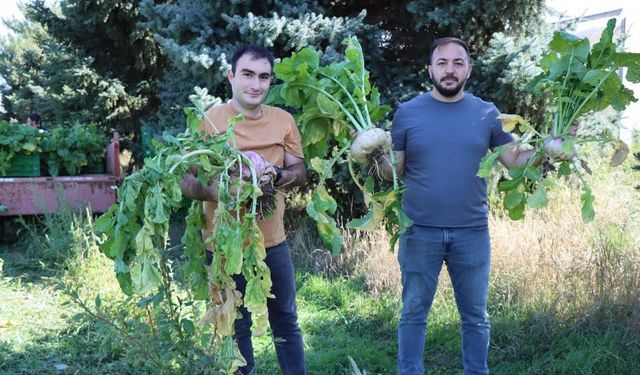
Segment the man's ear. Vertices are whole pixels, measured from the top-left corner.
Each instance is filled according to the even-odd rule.
[[[232,69],[228,69],[227,74],[227,78],[230,82],[234,77],[234,75]]]
[[[466,79],[469,79],[472,71],[473,66],[470,63],[469,68]]]

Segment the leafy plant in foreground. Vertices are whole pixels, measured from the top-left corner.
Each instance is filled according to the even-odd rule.
[[[212,324],[214,328],[211,339],[218,354],[227,359],[223,372],[231,374],[244,362],[233,341],[233,323],[237,315],[237,307],[242,303],[252,313],[254,334],[264,334],[267,326],[266,298],[270,297],[271,280],[269,270],[263,260],[266,255],[262,233],[257,225],[257,200],[261,193],[256,171],[248,158],[234,147],[234,126],[241,116],[231,119],[226,133],[220,133],[211,121],[204,118],[214,131],[210,136],[198,130],[207,108],[222,101],[207,96],[206,90],[196,90],[197,94],[191,97],[195,107],[186,109],[188,132],[174,136],[165,135],[162,143],[156,144],[156,156],[145,159],[145,166],[126,178],[118,190],[118,202],[96,221],[95,230],[106,236],[100,250],[115,261],[115,271],[122,290],[128,295],[155,296],[160,299],[172,297],[173,282],[162,275],[172,275],[169,260],[169,217],[182,207],[181,179],[191,168],[198,168],[197,178],[202,184],[217,183],[219,193],[212,234],[203,239],[201,234],[206,225],[201,203],[195,200],[190,207],[186,219],[187,226],[183,239],[185,263],[180,266],[179,272],[186,287],[195,299],[206,299],[209,307],[199,322]],[[247,281],[246,293],[242,299],[231,276],[241,272]],[[206,265],[206,244],[213,248],[211,266]],[[249,181],[241,177],[245,168],[249,169]]]
[[[524,218],[525,207],[540,208],[546,206],[551,171],[559,177],[575,174],[581,179],[583,192],[581,196],[583,221],[592,221],[595,214],[593,207],[594,196],[582,171],[590,173],[587,163],[576,155],[576,145],[587,143],[614,144],[616,149],[611,164],[616,167],[625,159],[629,149],[617,134],[583,135],[579,132],[576,136],[569,135],[572,126],[580,116],[603,110],[609,106],[618,111],[624,110],[632,101],[637,101],[631,90],[625,87],[618,74],[620,68],[627,68],[626,79],[631,82],[640,82],[640,53],[618,52],[618,46],[612,41],[616,20],[611,18],[602,33],[599,41],[591,47],[588,38],[580,38],[563,31],[555,32],[549,46],[550,52],[539,62],[543,72],[526,86],[536,94],[550,96],[555,107],[541,127],[534,127],[518,115],[501,115],[503,130],[510,132],[517,128],[523,135],[515,142],[518,147],[534,147],[535,153],[526,166],[513,168],[509,172],[509,179],[498,183],[498,190],[504,193],[503,203],[513,220]],[[478,173],[479,177],[488,177],[495,161],[507,145],[498,147],[483,158]]]
[[[392,186],[387,187],[366,171],[364,173],[353,165],[354,158],[350,150],[355,133],[374,128],[390,110],[389,106],[381,105],[378,90],[369,82],[369,72],[365,69],[363,52],[357,37],[349,37],[342,42],[346,46],[344,59],[325,66],[320,65],[320,56],[314,48],[307,47],[284,59],[275,66],[276,76],[284,82],[273,87],[268,98],[269,102],[300,109],[296,119],[300,127],[304,151],[311,167],[319,176],[319,180],[306,207],[307,214],[317,222],[318,231],[325,245],[335,254],[342,249],[342,237],[333,217],[337,208],[336,202],[325,187],[325,181],[333,177],[333,169],[336,163],[348,163],[351,176],[364,195],[369,211],[364,217],[350,221],[347,227],[365,230],[376,230],[383,221],[385,228],[391,235],[391,247],[392,251],[399,235],[412,224],[402,210],[401,205],[402,184],[394,172]],[[394,155],[389,142],[387,146],[390,155]]]

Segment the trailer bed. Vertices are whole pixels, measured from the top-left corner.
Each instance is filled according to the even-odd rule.
[[[0,216],[32,215],[36,214],[53,213],[63,207],[69,207],[75,209],[87,206],[94,212],[103,212],[116,202],[116,186],[120,179],[119,146],[119,133],[114,133],[113,140],[106,149],[105,174],[89,174],[74,176],[63,176],[53,177],[49,176],[35,177],[0,177],[0,202],[4,207],[4,211],[0,212]]]

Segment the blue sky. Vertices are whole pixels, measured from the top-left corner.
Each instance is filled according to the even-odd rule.
[[[23,18],[21,12],[18,7],[18,0],[2,0],[2,5],[0,8],[0,18],[5,19],[9,19],[17,17]],[[4,25],[5,24],[0,24],[0,35],[4,35],[8,31]]]

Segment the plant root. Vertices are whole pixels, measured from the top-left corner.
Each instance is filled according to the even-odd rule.
[[[384,177],[382,173],[382,168],[381,166],[383,162],[390,162],[388,155],[382,147],[379,147],[374,150],[368,155],[368,170],[367,172],[369,175],[376,176],[379,181],[383,181]]]

